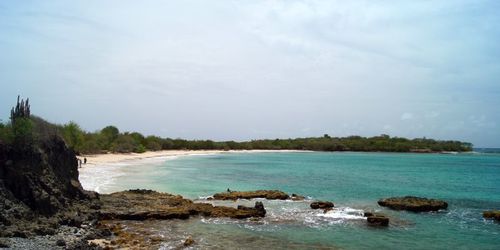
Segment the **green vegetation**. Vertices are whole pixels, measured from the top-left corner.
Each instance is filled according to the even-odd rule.
[[[135,152],[139,153],[147,151],[168,150],[248,150],[256,149],[271,150],[281,150],[285,149],[294,150],[329,151],[416,152],[435,152],[450,151],[463,152],[472,150],[472,144],[458,141],[441,141],[423,138],[409,139],[385,135],[370,137],[351,136],[347,137],[332,137],[326,134],[321,137],[300,138],[292,139],[270,139],[241,142],[229,141],[217,142],[209,140],[189,140],[165,138],[154,136],[145,136],[137,132],[126,132],[122,133],[114,126],[108,126],[99,131],[93,132],[85,132],[75,121],[62,125],[51,124],[39,117],[30,115],[28,100],[24,101],[18,99],[17,106],[11,110],[11,122],[6,124],[0,123],[0,143],[14,143],[20,145],[30,145],[33,141],[52,136],[62,136],[67,144],[78,153],[86,154],[110,152],[118,152],[122,153]]]

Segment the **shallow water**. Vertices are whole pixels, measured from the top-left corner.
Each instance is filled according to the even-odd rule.
[[[133,162],[118,166],[107,166],[114,169],[104,177],[113,181],[90,181],[92,174],[88,173],[82,175],[84,187],[109,192],[130,188],[149,188],[182,195],[194,199],[206,197],[229,188],[233,190],[276,189],[308,196],[312,199],[330,200],[335,203],[335,210],[325,213],[308,209],[309,201],[300,202],[280,201],[263,201],[269,214],[261,221],[198,218],[187,221],[157,222],[150,226],[160,231],[167,225],[175,224],[177,232],[166,235],[170,242],[165,243],[164,249],[173,248],[181,239],[175,240],[176,235],[193,235],[198,248],[233,248],[248,249],[257,247],[266,248],[365,249],[382,248],[403,249],[500,249],[500,224],[483,219],[481,214],[484,209],[500,209],[500,154],[460,154],[452,155],[430,154],[291,152],[286,153],[234,153],[199,156],[185,156],[172,159]],[[449,210],[440,212],[420,214],[388,210],[377,205],[377,200],[382,197],[411,195],[442,199],[449,203]],[[362,215],[363,210],[379,211],[391,217],[391,225],[386,229],[368,227]],[[224,205],[235,205],[240,204],[253,205],[254,201],[240,201],[236,202],[215,202]]]

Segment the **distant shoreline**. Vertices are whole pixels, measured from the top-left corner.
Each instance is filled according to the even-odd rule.
[[[113,163],[117,163],[125,161],[146,159],[150,158],[165,157],[179,156],[198,155],[219,154],[224,153],[239,153],[280,152],[313,152],[315,151],[301,150],[163,150],[159,151],[147,151],[143,153],[113,153],[99,154],[95,154],[81,155],[76,157],[82,161],[85,157],[87,160],[87,165],[97,165]],[[82,164],[82,167],[85,167],[85,164]]]
[[[149,151],[141,153],[115,153],[91,154],[85,154],[76,157],[83,161],[85,157],[87,160],[87,165],[99,165],[113,163],[117,163],[127,161],[161,157],[183,156],[196,155],[221,154],[222,153],[270,153],[274,152],[278,153],[295,152],[324,152],[367,153],[386,153],[419,154],[450,154],[473,153],[476,151],[461,152],[451,151],[417,151],[407,152],[385,151],[323,151],[301,150],[289,150],[285,149],[281,150],[264,150],[257,149],[253,150],[171,150]],[[85,167],[84,163],[81,167]]]

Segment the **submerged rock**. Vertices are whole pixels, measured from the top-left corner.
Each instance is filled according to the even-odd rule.
[[[448,204],[444,201],[433,199],[424,198],[411,196],[407,196],[403,197],[395,197],[384,199],[379,200],[378,203],[381,206],[387,207],[396,210],[405,210],[415,212],[421,212],[436,211],[447,208]]]
[[[367,217],[367,221],[368,225],[373,226],[384,226],[384,227],[389,225],[389,217],[388,219],[385,215],[378,213],[364,211],[364,217]]]
[[[287,194],[281,191],[277,190],[258,190],[256,191],[234,191],[219,193],[217,193],[213,195],[213,199],[218,200],[231,200],[244,199],[263,198],[271,200],[285,200],[290,198],[291,197]]]
[[[497,221],[500,221],[500,210],[491,210],[489,211],[484,211],[483,213],[483,217],[487,219],[493,219]]]
[[[332,202],[326,201],[315,201],[310,204],[310,207],[313,209],[330,209],[334,207],[334,204]]]
[[[368,225],[373,226],[384,226],[384,227],[389,225],[389,218],[379,215],[375,215],[377,216],[371,216],[367,217],[367,221]]]

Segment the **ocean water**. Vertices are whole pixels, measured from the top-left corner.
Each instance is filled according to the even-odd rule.
[[[204,199],[217,192],[223,192],[228,188],[235,190],[277,189],[306,196],[309,200],[296,202],[286,201],[263,201],[268,213],[261,221],[198,218],[182,221],[151,222],[148,226],[166,239],[162,249],[176,248],[187,235],[192,235],[196,242],[193,248],[236,249],[459,249],[500,249],[500,223],[483,219],[482,212],[489,209],[500,209],[500,154],[413,154],[391,153],[358,153],[286,152],[282,153],[227,153],[197,156],[184,156],[132,162],[120,165],[106,166],[111,170],[102,177],[109,181],[95,180],[95,174],[81,172],[81,180],[84,187],[102,192],[110,192],[131,188],[148,188],[182,195],[200,202],[211,202]],[[449,203],[449,210],[431,213],[416,213],[389,210],[377,205],[379,198],[410,195],[441,199]],[[392,220],[388,228],[374,228],[367,225],[362,211],[377,211],[385,214]],[[315,199],[335,202],[335,210],[326,213],[310,209],[308,204]],[[255,200],[233,202],[212,202],[212,204],[234,206],[241,204],[252,206]]]

